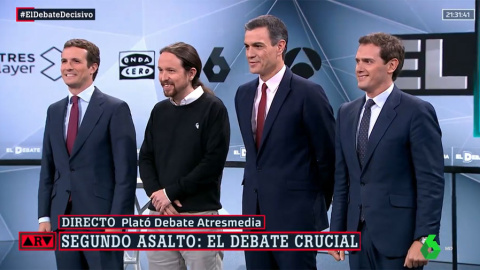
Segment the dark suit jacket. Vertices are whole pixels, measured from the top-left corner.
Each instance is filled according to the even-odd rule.
[[[137,171],[136,160],[136,137],[133,123],[128,105],[123,101],[105,94],[95,88],[91,99],[78,131],[71,156],[68,155],[64,135],[64,125],[67,108],[68,97],[51,105],[48,109],[44,137],[38,197],[38,217],[50,217],[53,231],[57,229],[58,221],[58,215],[64,214],[71,192],[72,206],[72,214],[90,215],[123,214],[133,214]]]
[[[319,231],[328,227],[327,210],[331,201],[333,190],[334,156],[334,119],[332,109],[322,87],[294,74],[287,68],[272,103],[266,118],[260,148],[257,152],[251,121],[255,94],[258,84],[258,78],[239,87],[236,94],[235,103],[238,120],[247,154],[244,175],[243,204],[243,214],[261,214],[266,216],[266,229],[270,231]],[[257,213],[257,203],[260,209]]]
[[[364,96],[356,100],[342,105],[337,114],[335,187],[331,223],[331,231],[357,231],[360,217],[359,205],[363,205],[364,217],[374,245],[384,256],[404,257],[415,239],[432,234],[438,235],[439,231],[444,188],[443,170],[444,166],[440,129],[434,108],[427,102],[405,93],[395,87],[385,103],[369,137],[364,167],[361,171],[356,152],[356,136],[360,113],[365,102]]]

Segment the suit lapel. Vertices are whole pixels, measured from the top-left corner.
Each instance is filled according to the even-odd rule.
[[[68,97],[58,104],[60,105],[53,111],[51,116],[52,118],[51,130],[52,134],[52,142],[58,143],[60,144],[59,149],[61,149],[61,153],[59,153],[67,159],[69,159],[66,145],[65,134],[65,121],[67,110],[68,101]]]
[[[96,86],[86,112],[79,128],[77,136],[75,140],[71,156],[71,158],[76,154],[83,145],[97,123],[99,119],[103,112],[101,105],[104,101],[104,95]]]
[[[357,137],[357,131],[359,123],[360,115],[362,109],[365,103],[365,98],[363,95],[362,98],[357,99],[352,105],[352,112],[348,118],[348,121],[344,125],[351,130],[345,134],[348,134],[347,143],[349,144],[344,147],[347,149],[353,149],[354,157],[355,162],[353,162],[358,170],[361,170],[360,165],[358,158],[356,149]]]
[[[396,116],[395,108],[397,107],[400,102],[401,94],[400,90],[397,88],[395,86],[392,92],[386,101],[374,126],[372,130],[368,141],[367,148],[367,152],[365,158],[365,168],[367,167],[370,159],[376,147]]]
[[[285,73],[280,83],[267,115],[261,140],[260,148],[258,152],[260,152],[263,148],[264,143],[269,134],[273,124],[286,98],[291,90],[290,84],[293,74],[289,68],[286,68]]]
[[[240,107],[244,108],[242,115],[241,121],[240,125],[244,127],[244,137],[246,141],[244,143],[252,146],[252,149],[256,149],[253,131],[252,130],[252,114],[254,105],[254,101],[256,92],[258,85],[258,79],[256,79],[256,82],[254,81],[250,84],[247,87],[245,96],[245,100],[241,100],[240,102],[244,102],[245,106],[240,104]]]

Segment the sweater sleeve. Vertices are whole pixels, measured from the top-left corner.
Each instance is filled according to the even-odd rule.
[[[166,187],[166,192],[170,200],[182,199],[184,197],[198,192],[201,187],[215,184],[219,180],[219,176],[222,174],[229,148],[230,138],[230,127],[227,109],[218,98],[211,108],[208,117],[208,129],[204,140],[205,150],[203,157],[193,170],[178,181]]]
[[[139,168],[140,176],[142,180],[146,194],[150,197],[152,193],[156,191],[161,189],[159,182],[157,173],[155,167],[155,159],[153,143],[153,134],[152,136],[153,121],[155,110],[155,106],[151,113],[145,132],[144,140],[139,153]]]

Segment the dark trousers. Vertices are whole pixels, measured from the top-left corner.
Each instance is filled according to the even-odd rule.
[[[317,251],[245,251],[246,269],[249,270],[258,270],[263,269],[267,270],[282,269],[288,270],[305,269],[316,269],[316,259]],[[258,204],[257,205],[256,214],[260,214],[260,208]]]
[[[376,249],[371,240],[371,238],[366,221],[360,223],[359,228],[361,232],[361,251],[354,251],[350,252],[349,258],[350,270],[371,269],[384,269],[388,270],[392,269],[410,269],[403,266],[405,261],[406,256],[398,257],[387,257],[382,254]],[[423,267],[413,269],[423,269]]]
[[[266,269],[308,269],[316,269],[316,259],[317,251],[245,251],[246,268],[249,270]]]
[[[96,269],[100,270],[107,269],[116,269],[118,270],[123,269],[123,251],[58,251],[58,249],[55,253],[56,261],[57,265],[57,269],[65,270],[76,269]]]
[[[57,269],[61,270],[80,269],[96,269],[100,270],[107,269],[114,269],[119,270],[123,269],[123,261],[124,251],[62,251],[56,250],[55,253],[56,261],[57,265]],[[71,202],[67,206],[65,213],[67,215],[72,214],[72,207]],[[59,236],[57,242],[58,241],[57,246],[59,246],[60,242]]]

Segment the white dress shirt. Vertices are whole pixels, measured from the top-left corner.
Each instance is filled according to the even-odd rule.
[[[79,118],[78,127],[80,127],[86,111],[94,91],[94,85],[92,84],[80,93],[78,95]],[[64,135],[64,139],[66,140],[70,115],[71,109],[73,104],[72,99],[73,95],[69,90],[67,109],[66,117],[65,118]]]
[[[170,98],[170,101],[173,105],[178,106],[182,106],[187,105],[194,102],[195,101],[199,98],[201,97],[201,96],[204,92],[203,88],[200,86],[199,86],[190,93],[184,98],[180,101],[180,104],[174,103],[176,102],[172,99],[174,98]]]
[[[394,84],[392,83],[393,84],[380,94],[373,98],[374,103],[376,104],[371,107],[371,115],[368,133],[368,137],[369,137],[374,126],[385,103],[387,99],[393,90]],[[357,138],[358,136],[358,132],[365,108],[364,106],[365,106],[366,102],[365,103],[360,113],[360,116],[357,128]],[[365,94],[366,101],[370,98],[366,95]]]
[[[286,69],[285,65],[271,78],[265,82],[267,86],[267,90],[266,91],[267,95],[266,104],[265,117],[267,117],[269,110],[274,98],[277,91],[280,83],[284,76]],[[257,125],[256,121],[257,117],[259,104],[261,99],[262,87],[264,82],[259,76],[259,82],[256,93],[254,101],[254,105],[252,113],[252,117],[251,121],[252,125],[252,129],[254,136],[256,133]]]

